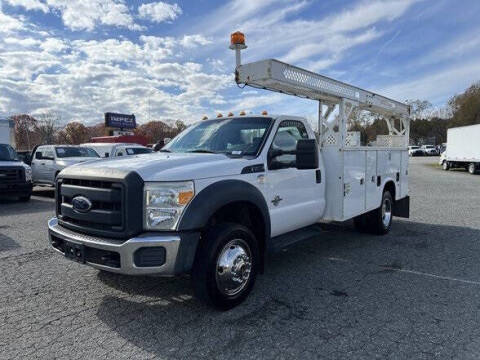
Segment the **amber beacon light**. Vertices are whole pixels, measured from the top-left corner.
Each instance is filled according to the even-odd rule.
[[[241,65],[241,53],[240,55],[241,50],[246,49],[247,47],[245,43],[245,35],[239,31],[238,31],[231,34],[230,43],[230,49],[235,50],[236,56],[236,65],[237,67]]]

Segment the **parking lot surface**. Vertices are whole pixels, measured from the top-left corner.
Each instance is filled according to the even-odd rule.
[[[9,201],[0,204],[0,359],[47,358],[91,359],[96,358],[165,358],[210,358],[277,359],[287,358],[364,359],[479,359],[480,353],[480,175],[470,175],[464,171],[442,171],[436,165],[436,158],[411,158],[410,165],[411,218],[407,220],[395,218],[391,234],[380,237],[356,233],[351,223],[322,225],[321,235],[270,257],[265,274],[259,277],[254,290],[245,303],[228,312],[215,311],[198,302],[193,296],[188,277],[173,279],[122,276],[105,273],[67,260],[50,249],[47,240],[46,221],[54,215],[53,192],[48,189],[37,189],[29,204]]]

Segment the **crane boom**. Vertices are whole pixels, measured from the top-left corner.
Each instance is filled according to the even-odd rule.
[[[347,99],[356,102],[360,108],[381,114],[386,116],[401,117],[409,117],[410,113],[410,107],[402,103],[374,93],[330,78],[295,66],[284,63],[274,59],[270,59],[244,64],[239,64],[236,69],[236,80],[237,84],[242,84],[310,99],[325,102],[337,103],[342,99]]]

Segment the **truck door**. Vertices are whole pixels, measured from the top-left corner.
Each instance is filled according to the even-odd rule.
[[[39,146],[41,147],[38,147],[33,155],[31,163],[32,173],[32,177],[34,182],[40,182],[44,181],[42,169],[44,169],[45,165],[43,158],[43,152],[47,149],[43,146]]]
[[[288,232],[315,223],[321,216],[325,202],[320,189],[322,185],[317,179],[316,170],[298,170],[295,166],[296,155],[285,154],[268,159],[268,169],[266,177],[267,193],[267,200],[270,212],[272,236]],[[304,124],[300,121],[285,120],[280,123],[269,150],[270,155],[274,149],[286,151],[291,151],[296,149],[298,139],[309,139],[308,134]]]

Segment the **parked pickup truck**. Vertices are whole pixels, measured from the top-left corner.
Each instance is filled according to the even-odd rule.
[[[274,60],[241,65],[237,54],[236,82],[319,100],[319,135],[315,134],[305,118],[286,115],[277,116],[240,114],[203,120],[189,127],[156,153],[85,163],[66,168],[58,175],[56,185],[56,217],[48,222],[50,242],[54,249],[68,258],[110,272],[133,275],[150,274],[168,276],[191,274],[195,296],[218,308],[228,309],[242,302],[252,290],[257,275],[263,271],[267,254],[316,235],[321,236],[316,225],[319,221],[344,221],[352,219],[359,230],[376,234],[386,234],[390,230],[393,216],[409,217],[408,176],[408,154],[409,106],[378,95]],[[383,114],[389,126],[390,134],[376,137],[376,146],[361,146],[359,133],[346,131],[349,116],[356,107]]]
[[[20,161],[14,149],[8,144],[0,144],[0,197],[11,196],[19,198],[20,201],[29,201],[32,193],[32,170],[28,165]]]

